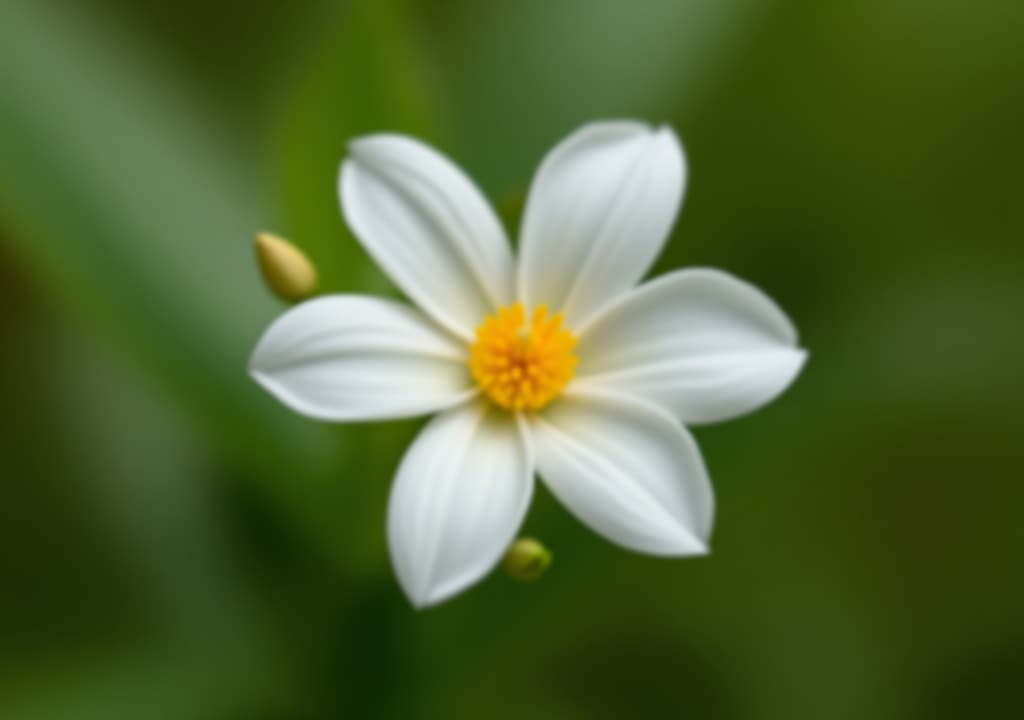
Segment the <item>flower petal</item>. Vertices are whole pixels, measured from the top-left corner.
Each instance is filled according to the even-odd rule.
[[[724,272],[703,268],[685,270],[665,275],[634,290],[581,330],[577,352],[580,362],[577,371],[580,385],[604,387],[640,396],[665,407],[686,423],[708,423],[727,419],[750,412],[775,398],[794,380],[806,358],[806,352],[798,347],[796,329],[778,306],[757,288]]]
[[[618,544],[635,551],[657,555],[675,556],[704,554],[712,523],[713,499],[710,483],[697,446],[687,431],[659,408],[626,397],[602,393],[572,394],[566,396],[532,420],[539,472],[546,485],[573,514],[598,533]]]
[[[568,137],[547,155],[533,180],[524,215],[521,237],[521,259],[518,282],[521,299],[529,306],[543,304],[565,313],[569,327],[578,327],[598,308],[635,285],[652,263],[665,242],[682,200],[686,172],[683,152],[673,131],[668,128],[653,129],[638,122],[619,121],[588,124]]]
[[[279,317],[267,330],[256,347],[250,363],[250,374],[264,387],[290,408],[309,417],[338,421],[365,420],[416,416],[448,407],[463,400],[474,392],[466,367],[465,348],[415,310],[396,302],[356,295],[323,296],[297,306]]]
[[[514,267],[511,250],[500,222],[476,186],[448,159],[417,140],[400,135],[382,134],[361,137],[350,144],[351,157],[342,164],[338,188],[345,217],[355,235],[381,268],[417,304],[447,328],[471,341],[476,326],[490,312],[513,301]]]
[[[424,607],[442,602],[482,578],[495,565],[512,542],[528,508],[533,488],[533,461],[528,437],[512,415],[491,409],[483,403],[470,403],[438,415],[422,430],[402,460],[391,493],[388,514],[388,534],[391,557],[399,582],[414,605]]]

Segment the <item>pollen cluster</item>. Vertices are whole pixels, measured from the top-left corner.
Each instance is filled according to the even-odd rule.
[[[562,314],[549,315],[546,306],[537,307],[528,321],[523,304],[517,303],[501,309],[494,315],[488,316],[476,330],[476,340],[471,349],[470,368],[474,378],[485,395],[496,405],[512,411],[540,409],[557,396],[573,376],[577,359],[572,353],[577,341],[570,332],[562,327]]]

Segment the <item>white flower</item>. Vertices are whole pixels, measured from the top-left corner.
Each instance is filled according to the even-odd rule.
[[[663,246],[681,203],[686,176],[683,153],[673,130],[626,121],[589,124],[571,135],[546,156],[533,181],[524,213],[517,262],[497,217],[474,184],[450,161],[414,138],[382,133],[354,140],[340,171],[339,192],[346,221],[367,252],[418,307],[366,296],[338,295],[313,299],[285,313],[269,327],[250,361],[253,378],[284,403],[303,415],[333,421],[366,421],[436,413],[401,459],[387,512],[389,548],[399,583],[418,608],[442,602],[480,579],[496,564],[517,533],[531,500],[535,472],[575,516],[605,538],[635,551],[667,557],[705,554],[713,517],[713,494],[698,448],[684,424],[721,421],[751,411],[776,397],[795,378],[805,359],[792,323],[770,299],[747,283],[714,269],[682,269],[635,288]]]

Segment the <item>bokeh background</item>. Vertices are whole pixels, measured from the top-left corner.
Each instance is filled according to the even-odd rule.
[[[0,717],[12,720],[272,720],[336,718],[479,718],[944,719],[1024,716],[1024,492],[1021,445],[1024,284],[1024,2],[922,0],[525,0],[521,2],[296,0],[288,3],[103,0],[0,0]],[[555,550],[555,566],[538,585],[517,584],[499,572],[445,606],[416,614],[400,593],[388,565],[383,519],[390,478],[418,422],[331,427],[292,416],[245,377],[246,359],[259,333],[282,308],[261,285],[250,246],[254,230],[271,229],[292,239],[316,261],[328,291],[394,292],[345,229],[335,198],[335,174],[348,137],[381,129],[411,132],[437,145],[472,173],[512,226],[534,167],[551,144],[588,119],[626,116],[673,124],[687,145],[692,177],[683,215],[655,273],[691,264],[723,267],[761,285],[791,313],[812,356],[805,373],[781,400],[744,420],[696,430],[717,488],[719,514],[710,558],[672,562],[628,554],[585,530],[541,490],[525,527]]]

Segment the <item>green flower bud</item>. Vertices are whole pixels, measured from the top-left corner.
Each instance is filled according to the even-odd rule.
[[[551,552],[536,539],[524,537],[517,540],[511,545],[504,558],[504,567],[508,575],[514,579],[529,582],[539,579],[551,565],[553,557]]]
[[[258,263],[264,280],[273,293],[281,299],[290,302],[297,302],[307,298],[315,292],[317,285],[317,273],[314,266],[304,253],[288,241],[270,233],[260,232],[255,237],[255,246]]]

